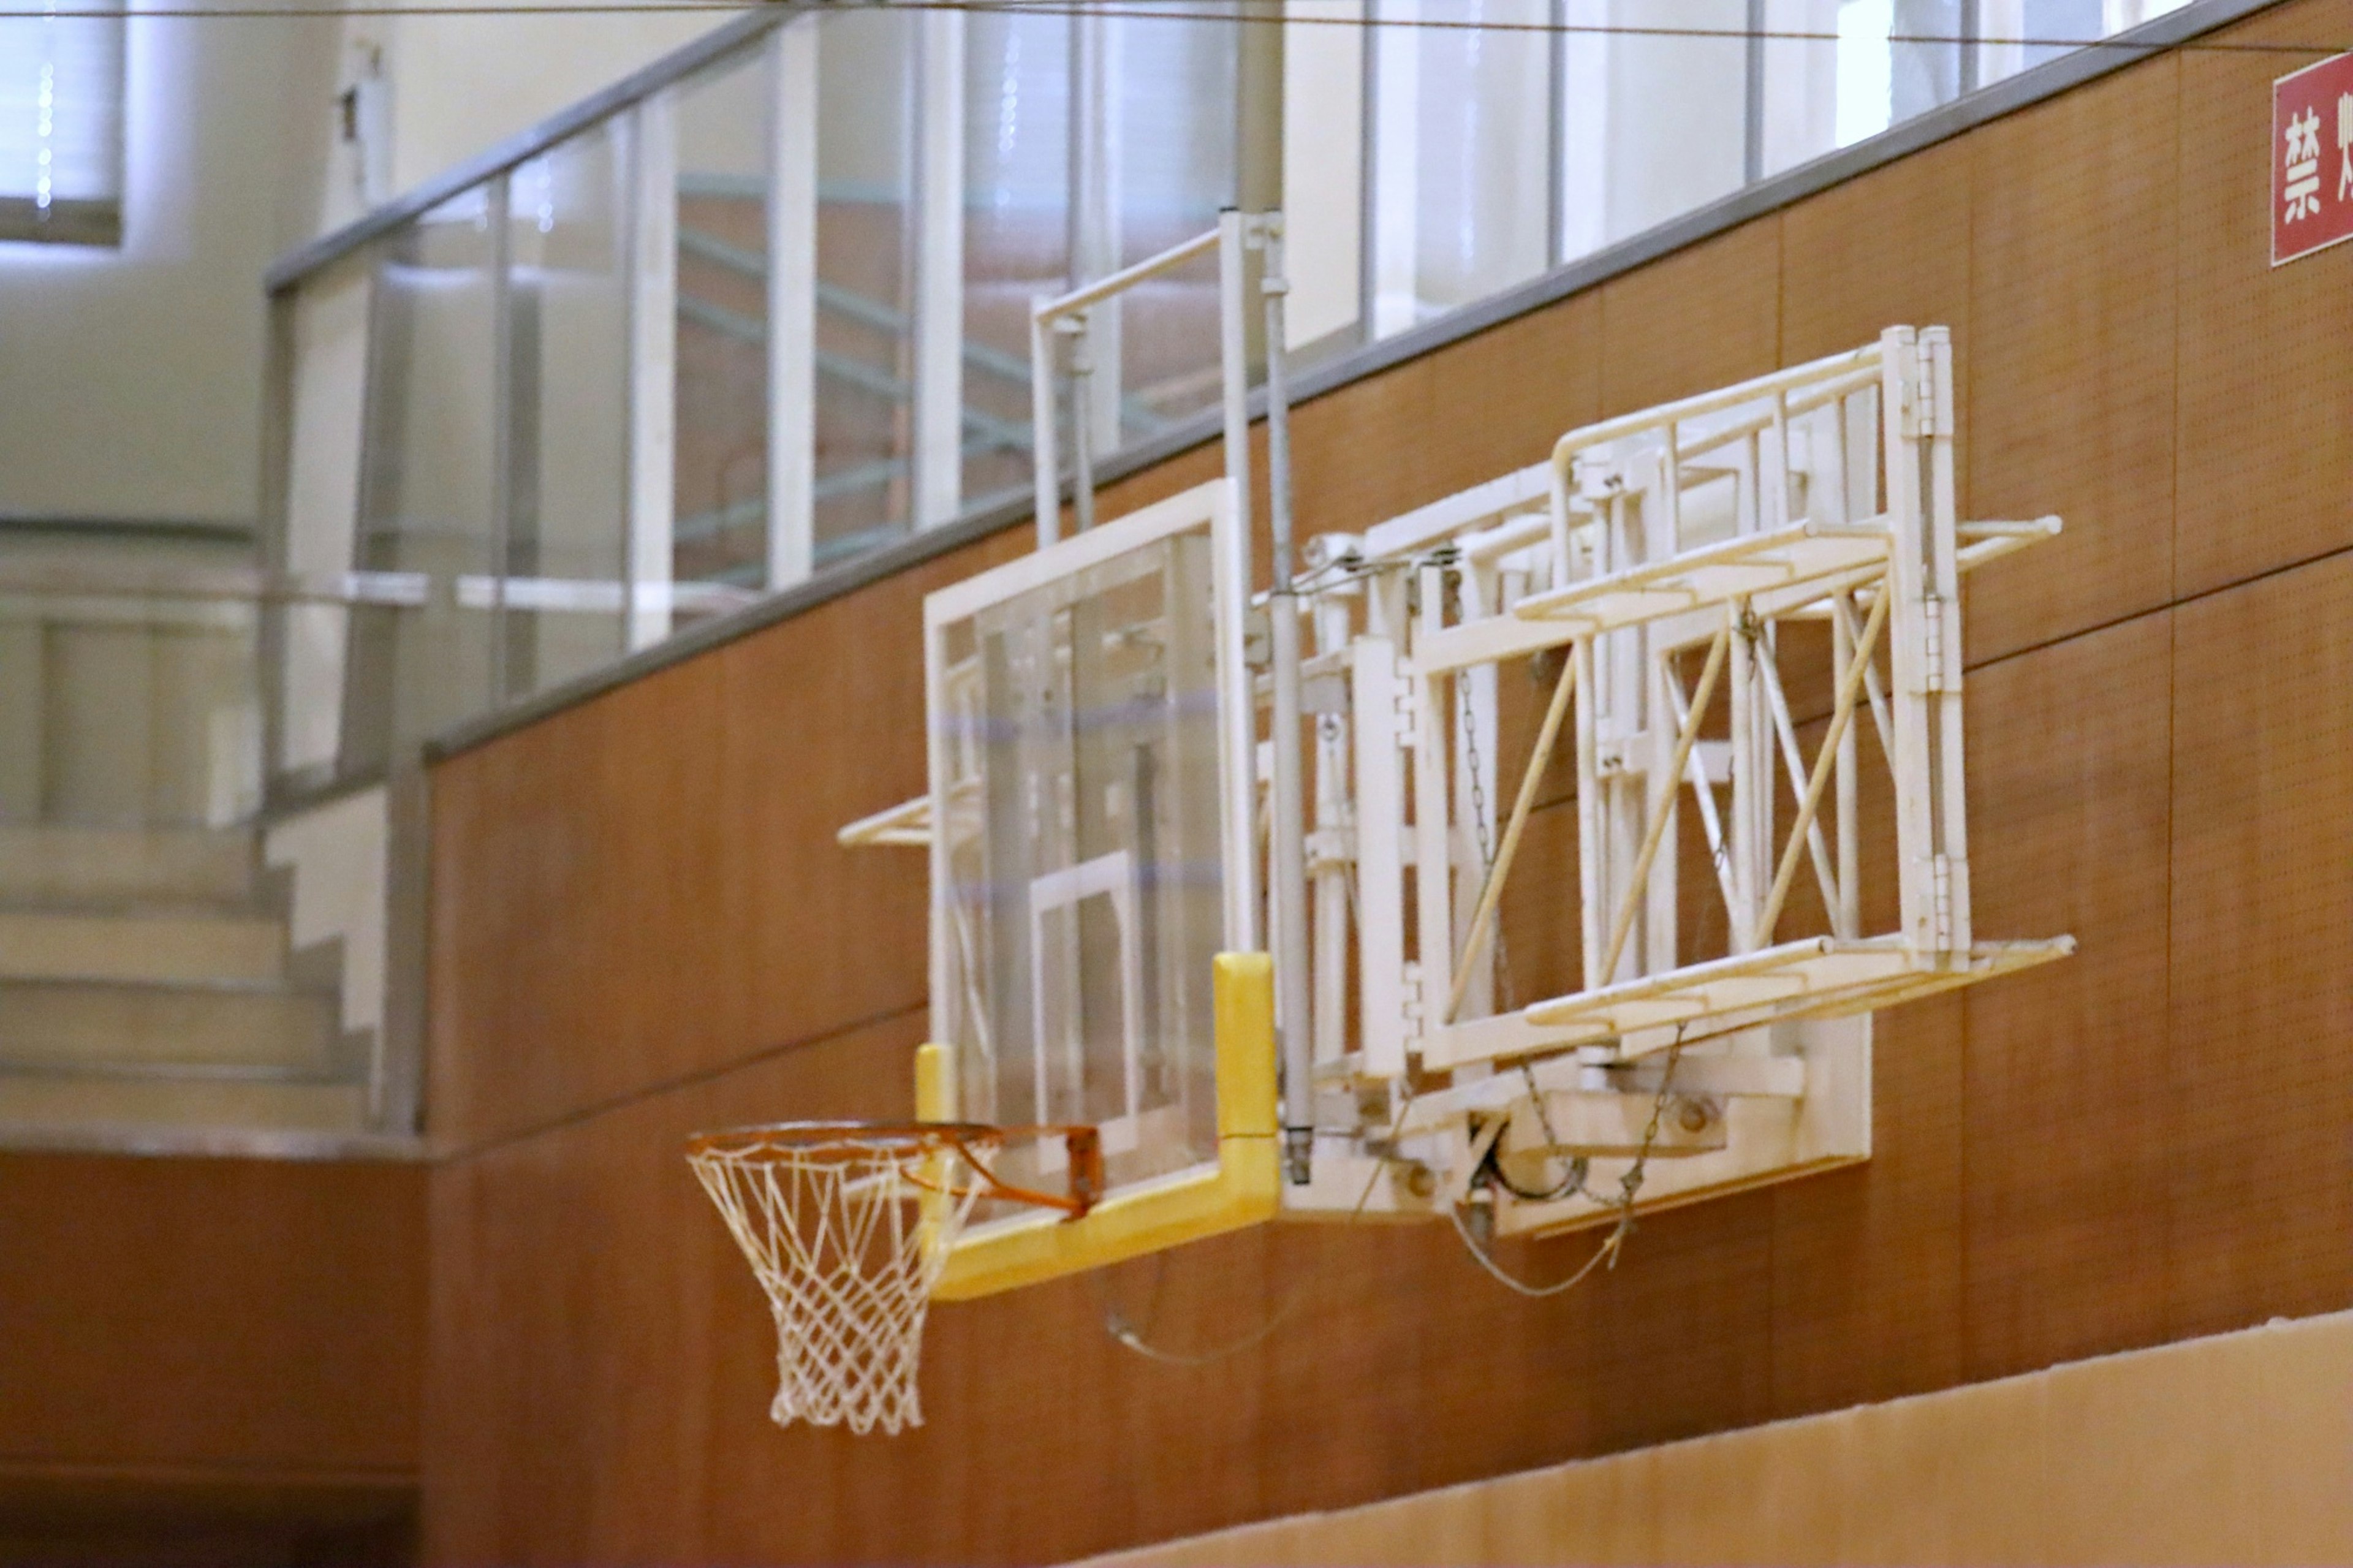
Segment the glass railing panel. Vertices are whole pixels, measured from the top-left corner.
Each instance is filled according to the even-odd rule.
[[[1378,16],[1405,23],[1375,33],[1373,309],[1376,335],[1390,335],[1535,277],[1549,263],[1553,64],[1549,0],[1382,0]]]
[[[771,77],[765,47],[757,47],[677,87],[644,114],[648,160],[654,168],[673,168],[676,314],[674,352],[672,575],[681,583],[724,583],[756,588],[768,585],[768,174]]]
[[[1096,232],[1086,273],[1091,277],[1141,261],[1216,226],[1219,212],[1237,198],[1236,101],[1240,30],[1223,0],[1199,0],[1198,19],[1142,15],[1101,16],[1104,140],[1095,191],[1081,193]],[[1218,269],[1213,257],[1145,282],[1120,298],[1106,342],[1117,343],[1118,376],[1101,378],[1097,394],[1116,405],[1103,410],[1111,447],[1147,438],[1216,405],[1219,394]]]
[[[1976,65],[1976,85],[1986,85],[2072,52],[2074,48],[2176,10],[2188,0],[1978,0]]]
[[[343,573],[353,565],[372,301],[378,268],[377,249],[368,246],[306,279],[301,289],[277,303],[288,350],[283,405],[289,424],[283,445],[281,559],[288,570],[300,574]],[[275,772],[316,777],[334,772],[342,744],[342,710],[350,626],[347,607],[335,602],[271,605],[279,626],[273,658],[277,710]]]
[[[501,602],[499,669],[503,696],[525,695],[611,662],[628,648],[628,411],[629,312],[624,139],[620,122],[607,121],[517,167],[509,184],[506,488],[501,567],[510,585]]]
[[[1648,0],[1635,8],[1613,0],[1565,0],[1564,14],[1571,28],[1561,43],[1560,257],[1570,260],[1645,231],[1739,189],[1747,168],[1748,0]]]
[[[1778,31],[1805,36],[1770,37],[1762,46],[1766,67],[1766,105],[1762,121],[1761,173],[1770,174],[1873,135],[1956,98],[1965,89],[1968,50],[1963,40],[1967,19],[1960,0],[1784,0]]]
[[[876,9],[825,15],[818,36],[817,278],[812,563],[818,570],[906,534],[913,513],[914,398],[913,73],[916,13]]]
[[[501,179],[453,199],[389,236],[379,248],[367,372],[366,416],[353,564],[363,573],[419,573],[438,583],[492,572],[499,497],[499,249],[507,196]],[[377,604],[353,606],[341,721],[340,765],[346,773],[382,767],[438,731],[492,705],[495,689],[494,612],[440,594],[413,611]]]
[[[1069,277],[1071,18],[1065,15],[1025,15],[1011,11],[976,11],[965,18],[965,205],[963,227],[965,437],[962,492],[968,507],[1024,494],[1030,482],[1027,428],[1030,421],[1029,319],[1032,300],[1061,291]]]

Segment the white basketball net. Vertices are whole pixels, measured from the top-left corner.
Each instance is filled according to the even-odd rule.
[[[917,1380],[922,1334],[932,1290],[980,1189],[976,1182],[953,1185],[944,1178],[952,1157],[906,1131],[836,1128],[818,1140],[755,1130],[696,1149],[689,1161],[744,1253],[769,1300],[777,1332],[779,1384],[770,1413],[779,1426],[797,1421],[894,1434],[922,1422]]]

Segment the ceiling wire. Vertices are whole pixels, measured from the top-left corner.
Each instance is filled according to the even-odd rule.
[[[1255,15],[1232,0],[1148,0],[1147,4],[1079,5],[1071,0],[828,0],[820,11],[894,10],[1033,15],[1259,25],[1279,20],[1287,26],[1335,26],[1357,30],[1403,29],[1577,37],[1610,37],[1836,43],[1835,30],[1688,26],[1422,17]],[[773,0],[553,0],[543,5],[496,0],[445,5],[417,3],[326,5],[296,0],[285,5],[0,5],[0,20],[135,17],[139,19],[280,19],[395,17],[579,16],[707,13],[746,14],[776,7]],[[2176,51],[2228,54],[2328,56],[2348,51],[2348,44],[2191,38],[2163,43],[2123,37],[2066,37],[1890,32],[1889,44],[2010,47],[2060,50],[2108,49],[2147,55]]]

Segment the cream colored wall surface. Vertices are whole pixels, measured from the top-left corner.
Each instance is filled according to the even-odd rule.
[[[272,826],[263,838],[267,864],[291,868],[290,940],[297,951],[332,941],[341,941],[341,1023],[345,1031],[376,1031],[382,1027],[385,1007],[389,794],[381,786],[343,797]]]
[[[1338,1512],[1294,1516],[1090,1561],[1092,1568],[1303,1568],[1307,1565],[1504,1564],[2308,1564],[2353,1563],[2353,1312],[2347,1311],[2055,1367],[2045,1372],[1446,1489]]]
[[[124,238],[120,248],[0,243],[0,514],[250,521],[257,510],[260,399],[265,336],[261,273],[274,254],[303,236],[287,228],[301,216],[285,195],[328,131],[336,23],[332,18],[134,17],[127,36]]]
[[[393,181],[402,192],[527,129],[731,19],[730,14],[704,9],[584,15],[575,10],[534,16],[527,9],[518,14],[398,16],[388,34],[394,134]],[[519,0],[525,6],[554,0]]]

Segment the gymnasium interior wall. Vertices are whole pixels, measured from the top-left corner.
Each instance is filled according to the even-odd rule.
[[[697,1128],[798,1116],[903,1116],[925,1017],[922,855],[837,847],[835,828],[922,789],[921,595],[1028,547],[1017,528],[717,646],[455,754],[435,766],[430,998],[431,1287],[422,1436],[425,1551],[431,1562],[1054,1562],[2036,1373],[2066,1363],[2353,1308],[2353,1058],[2341,1048],[2353,1017],[2353,752],[2342,743],[2353,677],[2351,247],[2268,268],[2269,81],[2306,57],[2202,48],[2156,57],[1303,405],[1294,418],[1297,509],[1307,530],[1355,530],[1541,458],[1562,430],[1862,342],[1894,321],[1951,326],[1961,372],[1963,515],[2065,518],[2063,537],[1973,577],[1968,604],[1969,782],[1978,931],[2078,939],[2073,960],[1880,1017],[1871,1162],[1657,1216],[1589,1289],[1529,1304],[1481,1279],[1446,1228],[1262,1228],[1088,1277],[934,1312],[925,1349],[926,1426],[892,1441],[769,1426],[773,1334],[754,1284],[680,1157]],[[2353,37],[2353,3],[2301,0],[2221,34],[2226,44]],[[1107,1305],[1180,1352],[1242,1338],[1296,1300],[1276,1332],[1209,1366],[1145,1362],[1104,1334]],[[1208,477],[1207,450],[1126,479],[1103,500],[1108,517]],[[1525,1273],[1561,1273],[1587,1245],[1565,1238],[1512,1253]],[[1539,814],[1535,852],[1562,854],[1564,812]]]

